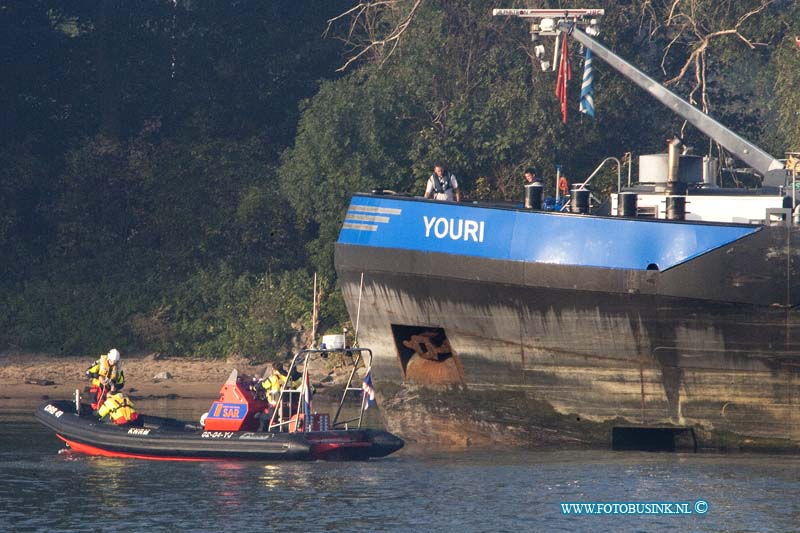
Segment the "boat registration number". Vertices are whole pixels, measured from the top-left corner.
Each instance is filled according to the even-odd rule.
[[[209,438],[214,439],[223,438],[228,439],[233,438],[234,432],[209,431],[208,431],[202,433],[202,438]]]
[[[62,410],[59,409],[51,404],[46,405],[43,410],[59,419],[63,414],[64,414]]]

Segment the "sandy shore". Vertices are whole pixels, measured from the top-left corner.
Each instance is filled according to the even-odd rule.
[[[152,355],[123,355],[122,362],[126,380],[125,391],[134,399],[180,398],[213,400],[218,396],[220,388],[234,368],[244,374],[261,376],[267,364],[252,365],[245,359],[214,360],[179,358],[163,358]],[[15,354],[1,354],[0,359],[0,400],[25,400],[32,401],[54,398],[71,398],[76,388],[82,389],[89,383],[83,372],[95,361],[91,356],[86,358]],[[159,379],[155,377],[165,372],[171,376],[167,379]]]

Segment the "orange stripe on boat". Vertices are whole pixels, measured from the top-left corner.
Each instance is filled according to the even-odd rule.
[[[73,450],[77,452],[89,455],[120,458],[128,458],[150,460],[175,461],[214,461],[227,460],[220,458],[181,457],[173,456],[157,456],[127,453],[107,450],[86,444],[75,442],[65,438],[59,434],[56,436],[63,441]]]

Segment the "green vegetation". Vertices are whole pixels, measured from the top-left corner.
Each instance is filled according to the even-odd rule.
[[[499,200],[520,198],[522,169],[535,165],[551,193],[556,163],[572,181],[587,176],[604,157],[658,152],[684,125],[648,95],[596,60],[596,121],[577,113],[580,55],[574,45],[569,123],[562,125],[554,92],[555,74],[540,69],[523,21],[491,17],[491,5],[481,1],[395,0],[367,5],[349,33],[351,18],[337,19],[325,39],[326,22],[356,3],[235,0],[226,4],[161,0],[77,4],[40,0],[13,3],[0,12],[4,24],[1,91],[4,128],[0,134],[0,348],[72,354],[98,352],[114,345],[126,350],[156,350],[178,355],[273,357],[307,341],[300,334],[311,330],[312,274],[318,273],[323,293],[318,329],[340,328],[348,318],[335,284],[333,248],[350,194],[378,187],[420,194],[434,160],[444,160],[457,175],[467,199]],[[680,3],[634,0],[630,2],[536,2],[536,7],[606,7],[601,41],[659,80],[675,79],[672,88],[775,155],[800,148],[800,53],[793,39],[800,34],[800,4],[790,0],[691,0]],[[709,143],[688,127],[682,135],[702,153]],[[610,168],[596,179],[604,191],[617,182]],[[527,2],[510,1],[501,7],[530,7]],[[335,70],[364,50],[342,73]],[[390,39],[397,27],[405,27],[399,39]],[[696,67],[706,85],[697,87]]]

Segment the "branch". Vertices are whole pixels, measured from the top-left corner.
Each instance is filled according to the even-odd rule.
[[[713,40],[728,35],[735,35],[745,43],[749,48],[753,49],[762,43],[754,43],[741,33],[741,26],[751,17],[765,10],[765,9],[776,0],[763,0],[759,6],[742,15],[736,22],[733,27],[710,32],[705,32],[701,27],[695,14],[697,10],[698,4],[696,0],[692,0],[689,6],[691,15],[676,12],[681,0],[673,0],[665,26],[673,25],[678,19],[685,19],[684,25],[665,48],[661,63],[662,71],[666,73],[665,62],[674,45],[687,33],[689,26],[696,39],[693,44],[694,48],[676,76],[665,82],[665,85],[673,85],[683,80],[690,68],[694,67],[694,75],[695,81],[688,98],[691,103],[695,103],[694,96],[699,89],[701,93],[701,99],[703,110],[707,112],[709,106],[706,82],[706,54]]]
[[[683,36],[682,30],[681,32],[676,33],[675,37],[669,42],[664,51],[660,65],[663,73],[666,75],[666,71],[665,62],[673,45]]]
[[[660,24],[651,3],[651,0],[644,0],[641,6],[639,16],[639,24],[638,31],[641,32],[645,24],[649,25],[651,29],[647,32],[651,38],[660,26]]]
[[[351,16],[351,22],[348,33],[348,39],[351,38],[357,24],[360,20],[363,14],[369,10],[374,10],[383,6],[392,8],[395,2],[396,1],[392,0],[361,2],[348,10],[328,20],[326,29],[323,33],[323,36],[327,37],[334,23],[348,16]]]
[[[666,24],[668,27],[671,23],[675,15],[675,12],[679,5],[681,0],[674,0],[672,5],[669,11],[669,14],[666,21]],[[693,6],[695,4],[692,4],[692,8]]]
[[[423,0],[416,0],[404,18],[389,32],[388,36],[381,39],[376,38],[374,28],[369,21],[370,16],[386,9],[396,9],[401,0],[371,0],[360,2],[355,6],[329,20],[324,34],[328,35],[334,23],[347,17],[351,18],[347,34],[343,41],[355,49],[361,49],[347,60],[344,65],[337,69],[337,72],[345,71],[349,66],[366,54],[382,48],[388,48],[388,52],[384,53],[379,65],[383,65],[391,56],[400,44],[403,35],[410,25]],[[354,35],[359,24],[363,25],[367,34],[365,43],[355,41]]]

